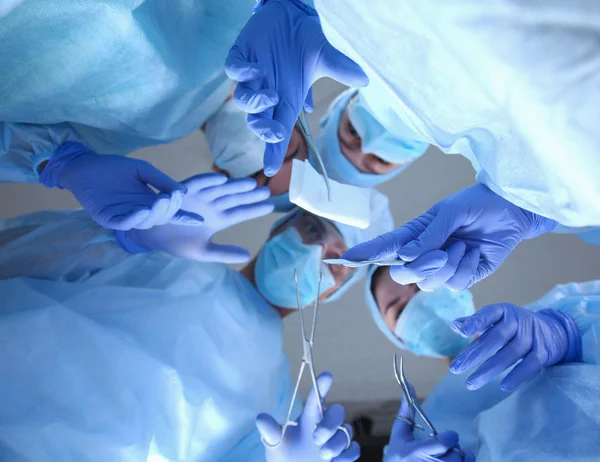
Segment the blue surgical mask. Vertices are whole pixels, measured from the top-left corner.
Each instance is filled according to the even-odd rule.
[[[319,245],[307,245],[302,242],[302,238],[296,228],[290,226],[283,232],[277,235],[265,243],[258,256],[255,267],[255,279],[259,292],[273,305],[286,308],[297,308],[296,284],[294,278],[294,269],[298,270],[298,278],[301,307],[307,306],[314,302],[318,296],[317,292],[320,269],[323,273],[320,289],[321,294],[336,286],[336,282],[327,265],[321,262],[323,248]]]
[[[452,357],[459,353],[467,344],[469,340],[462,337],[453,331],[450,326],[453,320],[459,317],[469,316],[475,312],[472,296],[467,290],[458,292],[443,287],[432,292],[421,291],[414,295],[401,313],[396,325],[394,333],[405,344],[408,349],[417,355],[440,357]]]

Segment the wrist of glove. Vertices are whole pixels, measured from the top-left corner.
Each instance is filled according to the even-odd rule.
[[[98,155],[79,143],[69,142],[61,145],[57,149],[44,168],[40,175],[40,182],[45,186],[49,188],[56,187],[63,190],[66,187],[60,183],[61,174],[68,165],[76,159],[80,158],[87,155]]]
[[[582,361],[582,340],[580,330],[573,318],[566,314],[553,309],[539,310],[538,315],[546,317],[549,323],[555,323],[558,329],[563,331],[567,338],[568,344],[568,348],[564,356],[549,365]]]
[[[559,226],[559,223],[553,220],[523,209],[521,209],[527,216],[531,221],[532,225],[527,232],[523,236],[524,239],[532,239],[537,237],[548,232],[552,231]]]
[[[118,243],[123,250],[128,253],[133,254],[145,253],[153,250],[145,245],[141,239],[139,239],[139,236],[136,230],[123,231],[117,230],[115,232],[115,236]]]

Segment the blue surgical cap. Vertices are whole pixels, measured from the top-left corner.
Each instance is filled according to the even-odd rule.
[[[370,110],[359,95],[349,108],[349,115],[353,124],[361,137],[363,153],[372,153],[392,163],[402,163],[403,165],[390,172],[381,175],[362,172],[348,160],[341,150],[338,132],[342,113],[357,92],[354,88],[342,93],[333,101],[324,117],[320,120],[320,131],[318,141],[318,147],[328,174],[331,178],[342,183],[351,184],[356,186],[369,187],[385,182],[399,174],[414,160],[423,154],[429,145],[425,142],[402,138],[396,136],[390,132],[373,117]]]
[[[383,234],[392,230],[394,226],[393,220],[389,206],[389,202],[386,196],[375,190],[371,190],[370,205],[371,214],[369,226],[365,229],[361,229],[351,226],[333,221],[331,221],[337,228],[342,236],[346,245],[350,248],[358,244],[372,239],[379,235]],[[340,287],[333,294],[328,297],[327,302],[335,301],[341,297],[348,289],[365,275],[368,267],[358,267],[353,271],[351,277]],[[271,230],[272,231],[293,218],[303,211],[299,208],[296,208],[275,222]]]

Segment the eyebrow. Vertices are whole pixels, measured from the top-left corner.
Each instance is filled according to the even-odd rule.
[[[325,237],[327,234],[327,229],[321,219],[311,214],[307,216],[310,217],[316,224],[319,228],[319,229]]]

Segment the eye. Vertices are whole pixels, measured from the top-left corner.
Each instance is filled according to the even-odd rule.
[[[375,156],[376,161],[381,165],[386,166],[392,165],[391,164],[391,163],[377,156]]]
[[[359,135],[350,121],[349,119],[348,122],[347,127],[350,134],[354,137],[359,137]]]
[[[304,226],[305,231],[307,232],[308,236],[312,242],[317,242],[321,240],[321,231],[319,227],[314,223],[310,222],[306,222]]]

